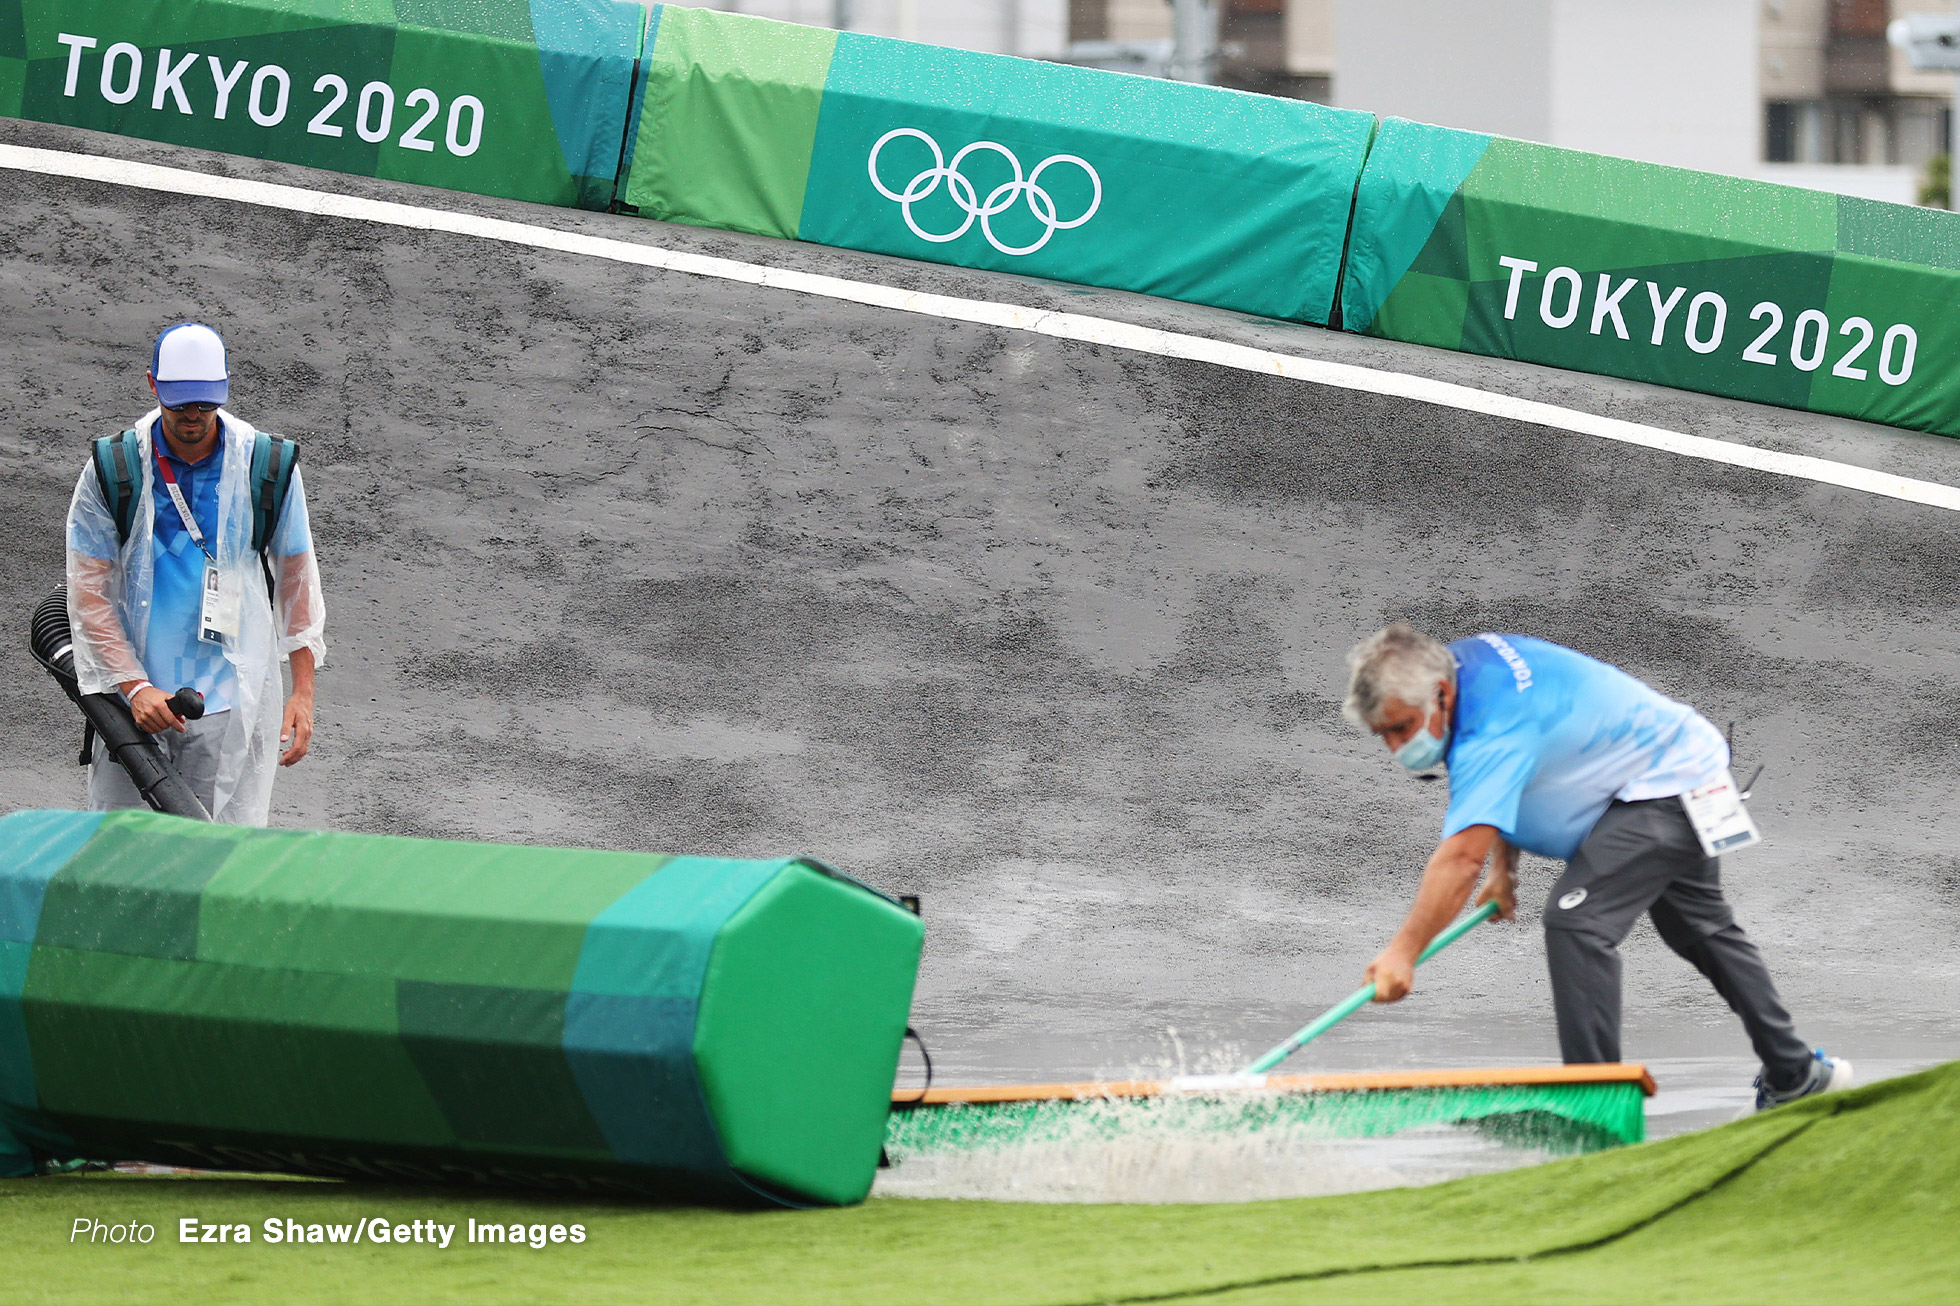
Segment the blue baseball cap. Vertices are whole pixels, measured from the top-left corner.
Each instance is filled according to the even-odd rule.
[[[166,328],[157,338],[151,371],[160,403],[168,408],[190,403],[225,403],[228,398],[228,368],[224,342],[215,330],[201,323],[185,322]]]

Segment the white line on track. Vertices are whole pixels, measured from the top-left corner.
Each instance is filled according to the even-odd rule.
[[[1276,352],[1091,316],[914,291],[563,231],[523,223],[94,156],[0,144],[0,167],[418,230],[442,232],[737,282],[946,319],[998,327],[1433,404],[1958,511],[1960,487],[1908,478],[1830,460],[1764,449],[1650,426],[1417,376]]]

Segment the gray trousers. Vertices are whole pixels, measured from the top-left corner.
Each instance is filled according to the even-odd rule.
[[[1720,888],[1718,859],[1705,856],[1679,798],[1611,803],[1553,888],[1544,912],[1547,951],[1561,1051],[1567,1064],[1620,1061],[1621,963],[1618,947],[1642,912],[1648,913],[1665,944],[1700,971],[1740,1017],[1773,1089],[1792,1088],[1810,1075],[1811,1050],[1798,1036],[1757,949],[1736,923]]]
[[[209,811],[215,810],[214,794],[221,747],[230,713],[217,711],[198,720],[185,721],[185,732],[170,730],[150,736],[173,767]],[[106,747],[98,736],[89,773],[88,800],[89,810],[144,809],[148,807],[140,792],[123,767],[107,754]]]

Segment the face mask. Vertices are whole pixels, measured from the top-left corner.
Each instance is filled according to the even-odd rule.
[[[1430,734],[1426,728],[1410,739],[1392,754],[1395,761],[1405,768],[1413,772],[1425,771],[1436,766],[1443,761],[1446,753],[1446,741]]]
[[[1428,770],[1445,761],[1449,724],[1446,716],[1443,737],[1438,737],[1428,732],[1426,716],[1423,729],[1414,735],[1392,754],[1395,761],[1409,771],[1419,772]],[[1443,701],[1440,691],[1434,706],[1441,709]]]

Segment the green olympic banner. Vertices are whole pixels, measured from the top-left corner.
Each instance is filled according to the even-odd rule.
[[[1373,122],[1370,115],[1245,93],[784,24],[669,5],[657,7],[648,41],[648,86],[636,129],[635,159],[621,196],[646,216],[1156,295],[1291,320],[1325,323],[1331,311],[1352,194]]]
[[[568,850],[213,825],[145,812],[21,811],[0,818],[0,1176],[81,1158],[438,1182],[518,1184],[726,1203],[853,1204],[873,1181],[924,936],[917,915],[819,863]]]
[[[1960,344],[1960,216],[1707,173],[1701,173],[1389,119],[1378,132],[1359,186],[1342,300],[1345,327],[1367,334],[1960,436],[1960,390],[1949,364]]]
[[[0,114],[371,176],[559,205],[604,208],[611,205],[645,15],[642,6],[610,0],[80,0],[0,0]]]

